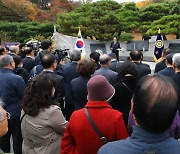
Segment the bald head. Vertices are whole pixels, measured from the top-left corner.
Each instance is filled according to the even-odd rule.
[[[144,128],[146,130],[151,132],[156,133],[162,132],[168,129],[172,123],[178,108],[178,96],[176,88],[173,82],[169,79],[160,75],[155,74],[157,75],[149,75],[142,78],[138,83],[134,93],[133,99],[133,110],[135,117],[136,121],[140,127]]]
[[[107,65],[111,60],[110,56],[106,54],[104,54],[100,56],[99,61],[102,66],[105,65]]]

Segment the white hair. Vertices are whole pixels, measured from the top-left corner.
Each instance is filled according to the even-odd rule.
[[[174,66],[175,65],[177,69],[180,69],[180,53],[176,53],[175,55],[174,53],[173,60],[172,58],[173,61]]]

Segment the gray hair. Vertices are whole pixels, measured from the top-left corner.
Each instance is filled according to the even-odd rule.
[[[101,65],[104,65],[108,63],[111,59],[109,55],[105,54],[104,54],[100,56],[99,61]]]
[[[176,53],[175,55],[174,53],[173,59],[172,59],[174,64],[178,70],[179,68],[180,70],[180,53]]]
[[[0,57],[0,68],[3,68],[7,66],[13,61],[13,57],[9,55],[4,55]]]
[[[17,46],[10,46],[10,48],[9,48],[11,52],[16,53],[17,50],[19,50],[19,47]]]
[[[69,54],[71,61],[79,61],[81,58],[81,52],[78,50],[72,50],[74,51],[70,51]]]

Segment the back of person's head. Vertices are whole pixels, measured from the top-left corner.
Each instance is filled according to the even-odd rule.
[[[161,75],[156,74],[154,75],[148,75],[140,79],[136,87],[132,101],[133,101],[133,111],[135,118],[136,121],[139,126],[147,131],[154,133],[160,133],[166,131],[171,125],[178,108],[179,104],[178,99],[178,94],[175,86],[172,80],[169,79]]]
[[[25,43],[21,43],[19,46],[20,51],[24,46],[25,48],[26,44]]]
[[[162,56],[166,57],[167,55],[171,53],[171,50],[168,48],[164,48],[162,52]]]
[[[15,68],[19,66],[21,63],[22,65],[22,57],[21,57],[17,55],[16,55],[12,57],[14,58],[13,59],[15,63]]]
[[[73,61],[79,61],[81,58],[81,52],[78,50],[74,50],[69,52],[70,60]]]
[[[99,60],[100,54],[97,52],[95,51],[90,54],[90,58],[94,60],[96,64],[97,63],[99,62]]]
[[[40,109],[43,109],[51,107],[49,106],[56,103],[55,102],[53,99],[55,87],[56,86],[55,81],[52,77],[52,76],[45,74],[40,74],[36,76],[35,76],[28,84],[25,92],[22,105],[23,109],[25,112],[27,114],[34,117],[35,116],[39,113]]]
[[[141,51],[133,50],[130,52],[130,59],[134,61],[138,61],[141,60],[142,56],[142,55]]]
[[[180,53],[177,53],[173,55],[173,60],[172,58],[173,62],[173,63],[178,70],[180,70]]]
[[[100,75],[96,75],[94,76],[88,81],[87,86],[88,91],[88,95],[87,97],[88,101],[109,101],[113,96],[115,92],[115,89],[114,88],[108,81],[104,76]]]
[[[25,47],[24,53],[27,55],[31,54],[33,52],[33,48],[31,47]]]
[[[53,66],[53,65],[56,61],[56,58],[53,54],[49,53],[47,54],[45,54],[42,59],[41,62],[42,66],[46,69],[47,69]]]
[[[8,55],[2,55],[4,56],[0,56],[0,68],[2,68],[6,67],[10,65],[10,63],[14,61],[12,56]]]
[[[6,50],[7,49],[3,46],[0,46],[0,55],[4,55],[3,54]]]
[[[137,66],[132,62],[128,60],[126,61],[124,61],[121,66],[119,71],[117,72],[119,72],[121,77],[123,77],[127,75],[133,75],[131,76],[136,77],[138,72]]]
[[[94,73],[96,69],[96,64],[95,63],[92,59],[88,58],[89,59],[84,59],[80,60],[77,66],[77,71],[79,74],[80,75],[84,76],[88,76],[92,74],[94,74]]]
[[[114,53],[110,53],[109,55],[112,61],[113,59],[117,60],[116,54]]]
[[[173,54],[169,54],[166,56],[166,60],[168,64],[172,65],[173,61],[172,63]]]
[[[106,54],[104,54],[100,56],[99,61],[101,65],[105,65],[109,63],[108,62],[112,61],[111,60],[110,56]]]
[[[41,47],[43,50],[47,50],[48,48],[52,46],[52,42],[49,40],[45,40],[41,42]]]
[[[19,50],[19,47],[17,46],[10,46],[9,49],[12,53],[18,54]]]
[[[41,61],[44,55],[49,53],[50,55],[51,52],[46,50],[44,51],[39,52],[39,56],[40,60]]]

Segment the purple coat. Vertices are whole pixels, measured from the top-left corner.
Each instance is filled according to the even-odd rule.
[[[177,112],[175,116],[172,124],[171,125],[171,126],[168,131],[171,137],[178,139],[176,138],[180,137],[180,119],[179,112]],[[130,109],[129,115],[128,122],[127,130],[128,128],[129,135],[131,135],[132,131],[132,126],[135,125],[135,121],[132,113]]]

